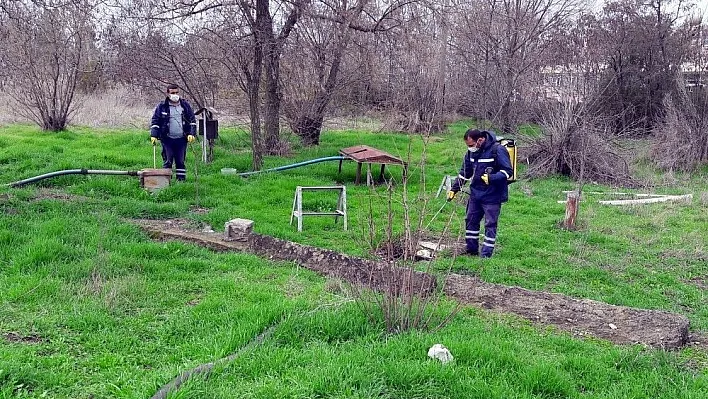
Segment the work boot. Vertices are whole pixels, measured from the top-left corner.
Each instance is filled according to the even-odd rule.
[[[492,255],[495,247],[496,237],[489,237],[485,236],[481,252],[481,257],[484,258],[490,258]]]
[[[466,248],[459,248],[455,251],[455,255],[458,256],[477,256],[479,255],[478,251],[471,251]]]
[[[491,258],[493,254],[493,247],[485,246],[483,246],[480,256],[482,258]]]

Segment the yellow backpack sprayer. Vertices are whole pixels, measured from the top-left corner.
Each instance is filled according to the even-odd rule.
[[[517,181],[517,150],[514,139],[501,138],[496,141],[502,147],[508,152],[512,167],[513,171],[512,176],[508,179],[508,183],[511,183]]]

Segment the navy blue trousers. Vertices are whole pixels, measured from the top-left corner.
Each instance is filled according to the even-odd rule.
[[[162,146],[163,168],[171,169],[174,162],[176,169],[176,177],[178,181],[184,181],[186,178],[186,169],[185,162],[187,147],[187,139],[183,137],[178,139],[168,138],[164,138],[161,140]]]
[[[496,241],[497,229],[497,224],[501,208],[501,204],[482,204],[471,197],[467,205],[465,239],[467,252],[473,254],[480,254],[481,257],[491,257],[493,253]],[[480,231],[480,224],[483,217],[485,222],[484,238],[481,251],[479,247]]]

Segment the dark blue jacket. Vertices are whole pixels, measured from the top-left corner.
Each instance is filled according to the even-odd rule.
[[[168,137],[169,129],[170,103],[167,97],[165,100],[157,105],[151,120],[151,126],[150,133],[151,137],[155,137],[161,139]],[[179,102],[183,109],[182,118],[183,132],[185,137],[188,135],[196,135],[196,129],[197,127],[195,115],[191,107],[187,101],[180,98]]]
[[[466,181],[471,181],[471,195],[470,200],[476,200],[483,204],[500,204],[508,200],[508,180],[514,175],[508,151],[502,146],[496,142],[496,137],[492,131],[484,131],[486,138],[481,149],[474,153],[466,151],[459,174],[451,188],[452,192],[459,192]],[[481,177],[490,166],[493,170],[489,175],[489,185],[483,182]]]

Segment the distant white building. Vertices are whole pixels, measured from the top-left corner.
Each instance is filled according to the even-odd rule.
[[[538,83],[528,90],[537,100],[552,100],[564,102],[573,101],[581,101],[588,92],[594,88],[603,71],[609,67],[606,63],[591,68],[575,65],[563,65],[545,66],[540,69]],[[680,70],[687,88],[704,87],[708,84],[708,64],[700,62],[685,62],[680,65]]]

